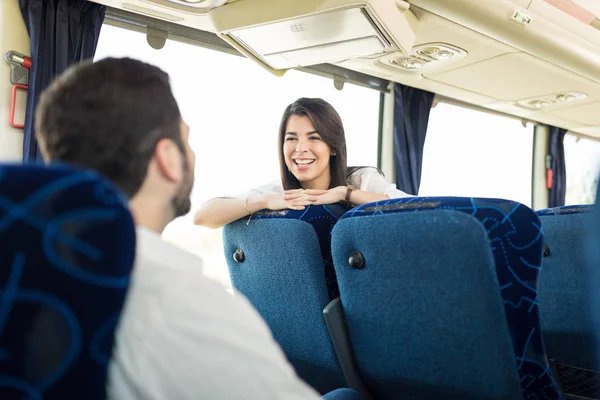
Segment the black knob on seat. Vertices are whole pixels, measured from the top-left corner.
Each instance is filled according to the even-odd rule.
[[[550,250],[548,246],[544,244],[543,253],[543,257],[549,257],[550,255]]]
[[[238,263],[240,263],[244,262],[245,258],[245,254],[244,254],[243,250],[242,250],[238,248],[234,253],[233,256],[234,261]]]
[[[355,251],[351,253],[348,261],[350,266],[355,269],[362,269],[365,265],[365,260],[363,255],[358,251]]]

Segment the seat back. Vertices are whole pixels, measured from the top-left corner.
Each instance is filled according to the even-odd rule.
[[[508,200],[441,197],[395,199],[361,206],[348,212],[337,224],[333,234],[332,247],[344,311],[347,317],[349,333],[360,369],[371,377],[369,383],[390,398],[394,390],[412,386],[416,398],[514,398],[515,369],[525,399],[547,399],[562,398],[549,367],[539,326],[536,285],[541,263],[543,238],[538,217],[526,206]],[[364,269],[354,270],[348,264],[348,256],[355,250],[366,252]],[[403,363],[396,368],[384,359],[396,353],[395,363]],[[422,386],[431,388],[437,387],[441,393],[428,393]],[[376,332],[381,335],[378,341],[368,340]],[[512,354],[508,360],[507,346],[511,344]],[[379,331],[372,325],[378,320]]]
[[[584,243],[584,255],[586,263],[586,275],[590,281],[590,298],[593,329],[595,340],[594,362],[595,370],[600,371],[600,182],[596,194],[596,201],[588,215],[588,220],[585,224],[586,232],[586,239]],[[599,380],[597,377],[595,384],[598,384]]]
[[[331,342],[323,316],[323,310],[332,298],[339,295],[331,258],[330,240],[332,227],[348,208],[338,204],[325,206],[311,206],[302,211],[287,210],[277,211],[264,211],[254,214],[250,220],[246,218],[227,225],[223,230],[224,248],[233,287],[245,295],[267,322],[274,336],[301,377],[323,394],[346,385]]]
[[[133,222],[125,201],[117,190],[93,173],[78,171],[65,166],[51,167],[1,165],[0,170],[0,326],[0,399],[106,399],[107,365],[112,353],[115,328],[124,301],[134,259],[135,233]]]
[[[594,388],[593,375],[582,370],[593,370],[593,331],[591,313],[588,297],[591,289],[590,282],[586,275],[584,260],[584,230],[591,206],[582,205],[547,209],[536,212],[541,220],[544,237],[544,253],[538,287],[541,326],[548,358],[556,362],[557,378],[565,393],[590,398],[589,393]]]

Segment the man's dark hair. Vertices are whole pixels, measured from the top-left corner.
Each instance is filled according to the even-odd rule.
[[[36,112],[36,134],[46,156],[52,161],[62,161],[95,170],[118,185],[129,197],[133,197],[140,189],[146,176],[148,167],[158,142],[162,139],[170,139],[178,145],[185,157],[185,147],[181,138],[180,123],[181,117],[179,108],[172,92],[168,75],[159,68],[143,62],[127,58],[109,58],[93,63],[88,62],[72,67],[55,81],[42,96]]]

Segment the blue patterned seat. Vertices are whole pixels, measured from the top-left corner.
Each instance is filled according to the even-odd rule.
[[[330,242],[332,229],[338,219],[347,209],[345,205],[335,204],[326,206],[310,206],[303,210],[262,211],[254,214],[250,221],[246,218],[224,226],[223,232],[224,248],[233,287],[245,295],[267,322],[274,336],[301,377],[322,393],[346,386],[323,316],[323,310],[332,298],[337,296],[338,290],[331,258]]]
[[[585,224],[586,228],[588,234],[584,242],[584,257],[586,264],[586,276],[590,281],[590,298],[593,329],[596,344],[594,353],[595,369],[600,371],[600,182],[596,192],[596,200],[594,205],[588,215],[588,219]],[[598,385],[599,380],[597,377],[594,383]]]
[[[584,255],[585,224],[589,217],[590,205],[580,205],[553,208],[537,211],[544,235],[544,254],[538,288],[540,317],[545,346],[549,359],[554,360],[558,380],[566,394],[597,398],[597,394],[592,397],[591,390],[595,386],[583,381],[587,378],[591,382],[592,376],[586,370],[594,370],[593,353],[594,343],[591,313],[589,302],[589,294],[592,288],[586,275]]]
[[[338,223],[333,232],[332,249],[344,312],[358,365],[370,389],[391,399],[402,390],[415,398],[515,398],[513,379],[515,368],[523,397],[528,400],[564,398],[554,380],[545,352],[539,323],[536,286],[541,264],[543,239],[539,218],[526,206],[508,200],[441,197],[418,197],[390,200],[363,205],[348,212]],[[356,270],[348,265],[349,256],[358,249],[364,257],[364,268]],[[493,264],[485,263],[485,249],[491,247]],[[507,365],[506,343],[510,344],[512,366]],[[443,383],[436,394],[430,391],[436,383]],[[487,237],[483,244],[477,235],[482,233]],[[396,354],[395,365],[390,360],[391,354]],[[470,340],[467,352],[462,347]],[[506,317],[504,325],[497,323]],[[466,331],[471,338],[462,336]]]
[[[65,166],[56,167],[0,165],[0,332],[0,399],[105,399],[106,395],[107,364],[112,352],[115,328],[125,297],[134,257],[135,243],[135,230],[126,202],[116,190],[93,173],[78,171]]]
[[[592,205],[587,204],[583,205],[575,205],[563,206],[539,210],[535,211],[538,217],[547,216],[554,215],[552,216],[559,215],[580,214],[589,212],[592,208]]]

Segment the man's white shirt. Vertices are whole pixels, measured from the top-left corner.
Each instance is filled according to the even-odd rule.
[[[237,292],[233,296],[218,283],[204,276],[202,272],[202,259],[163,240],[157,233],[138,226],[136,259],[128,294],[117,329],[115,347],[109,369],[108,395],[113,400],[135,400],[262,399],[305,399],[316,400],[320,395],[298,377],[269,330],[266,324],[244,296]]]

